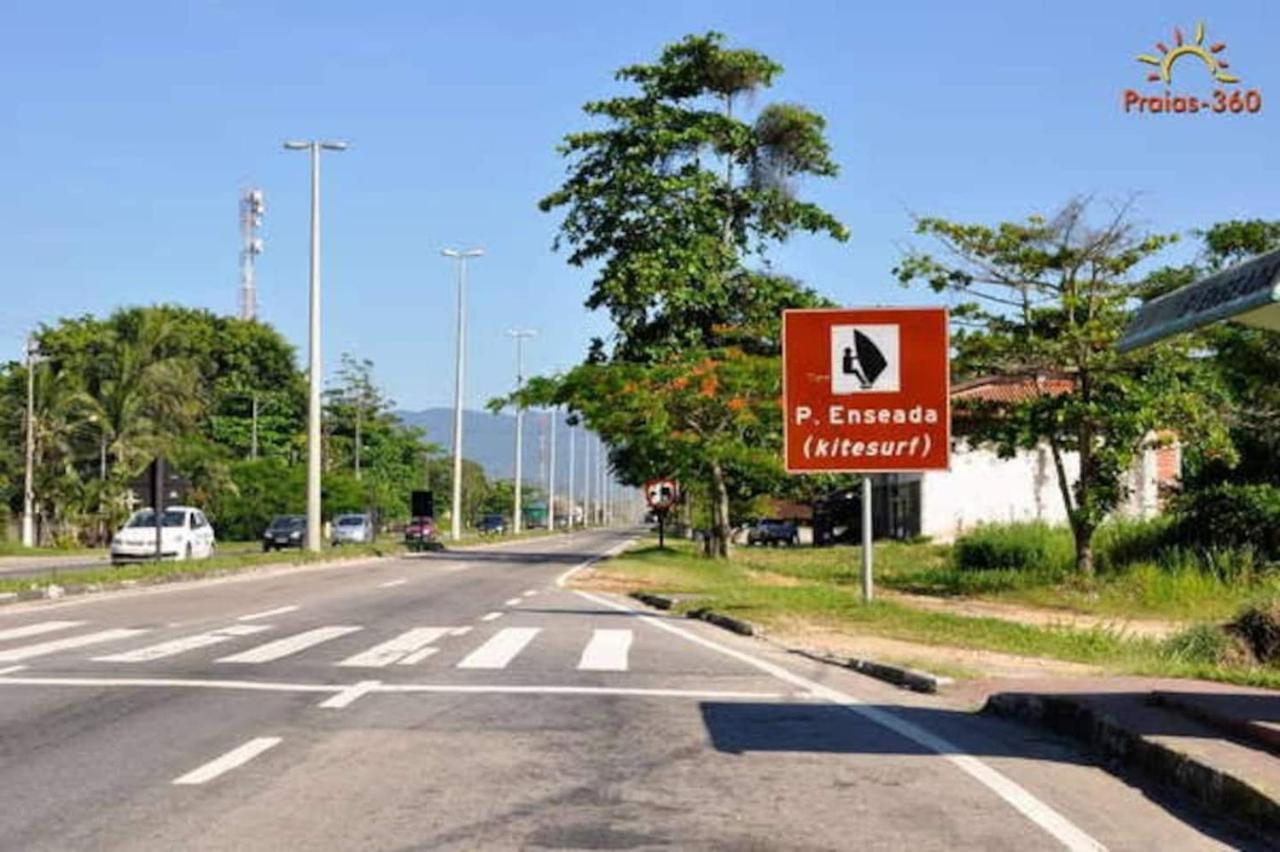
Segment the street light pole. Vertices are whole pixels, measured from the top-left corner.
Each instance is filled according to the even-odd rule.
[[[349,144],[341,141],[310,140],[306,141],[285,141],[285,150],[307,150],[310,155],[311,199],[309,309],[309,377],[307,447],[308,453],[306,515],[306,548],[314,552],[321,550],[321,396],[322,374],[321,342],[320,257],[320,154],[322,150],[345,151]]]
[[[574,489],[575,479],[575,453],[576,429],[570,424],[568,431],[569,450],[568,469],[567,503],[566,530],[572,532],[575,516],[575,493]]]
[[[24,482],[24,503],[21,536],[23,547],[35,547],[34,507],[34,470],[35,448],[34,425],[34,370],[37,348],[34,336],[28,336],[26,344],[27,392],[26,423],[25,471]]]
[[[513,532],[519,534],[522,528],[522,467],[523,445],[523,405],[517,400],[514,476],[515,480],[514,485]],[[529,329],[511,329],[506,333],[516,341],[516,388],[518,393],[523,388],[523,341],[536,335],[537,331]]]
[[[558,414],[558,408],[553,406],[549,415],[550,422],[549,427],[549,459],[547,488],[548,494],[547,498],[548,504],[548,530],[553,533],[556,528],[555,521],[556,467],[556,421]]]
[[[455,374],[453,447],[453,469],[451,523],[451,539],[455,541],[461,539],[462,491],[463,390],[465,347],[465,302],[466,264],[468,259],[484,255],[483,248],[462,251],[443,248],[442,255],[458,260]]]

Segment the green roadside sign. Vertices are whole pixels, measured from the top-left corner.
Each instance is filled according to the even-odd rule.
[[[1219,321],[1230,320],[1248,325],[1280,331],[1280,249],[1254,258],[1151,300],[1141,306],[1117,346],[1121,352],[1134,350],[1174,335],[1190,331]]]

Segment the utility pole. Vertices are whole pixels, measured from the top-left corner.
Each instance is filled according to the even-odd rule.
[[[306,150],[310,153],[311,176],[310,290],[309,309],[309,366],[307,500],[306,548],[314,552],[321,550],[321,390],[322,380],[321,335],[320,262],[320,158],[322,150],[343,151],[348,148],[348,142],[311,140],[307,141],[285,141],[285,150]]]
[[[26,342],[27,391],[24,493],[24,503],[21,536],[23,547],[35,547],[34,506],[35,502],[34,487],[35,438],[34,405],[34,368],[38,353],[36,340],[33,335],[29,335]]]
[[[556,420],[558,416],[558,407],[553,407],[549,415],[549,458],[547,492],[548,518],[548,530],[554,532],[556,528],[555,521],[556,451]]]
[[[523,447],[523,405],[517,400],[514,475],[513,533],[520,534],[522,527],[522,479]],[[523,340],[536,336],[537,331],[529,329],[511,329],[506,333],[514,339],[516,351],[516,389],[518,393],[523,388]]]
[[[575,518],[575,456],[576,430],[571,424],[568,430],[569,447],[567,501],[567,520],[566,527],[567,531],[572,531]]]
[[[455,541],[461,539],[462,529],[462,490],[463,392],[465,348],[465,302],[466,268],[468,259],[482,256],[484,251],[481,247],[463,251],[443,248],[442,255],[455,259],[458,267],[457,286],[457,301],[453,448],[453,471],[451,517],[451,539]]]
[[[590,435],[584,424],[583,432],[583,527],[589,527],[592,522],[591,491],[592,478],[591,473]]]
[[[259,408],[257,392],[256,391],[251,394],[251,440],[250,455],[251,459],[256,460],[259,454],[258,435],[258,424]]]

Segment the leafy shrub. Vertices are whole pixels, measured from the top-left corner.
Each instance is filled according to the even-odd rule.
[[[1151,519],[1111,518],[1099,527],[1094,536],[1095,561],[1099,572],[1117,572],[1133,564],[1156,561],[1161,551],[1170,544],[1173,519],[1168,516],[1159,516]]]
[[[962,570],[976,570],[1027,571],[1052,574],[1066,574],[1074,563],[1074,548],[1071,534],[1064,528],[1052,527],[1042,522],[1022,522],[982,525],[955,541],[953,552],[956,567]]]
[[[1259,662],[1268,663],[1280,662],[1280,596],[1273,596],[1254,603],[1246,607],[1230,626],[1231,631],[1240,637],[1248,646],[1253,655]]]
[[[1165,657],[1178,662],[1217,665],[1223,662],[1230,656],[1231,646],[1231,638],[1219,626],[1211,624],[1198,624],[1167,638],[1162,647],[1162,652]]]
[[[1173,507],[1176,521],[1173,538],[1184,546],[1207,549],[1233,549],[1252,548],[1264,561],[1280,561],[1280,487],[1263,484],[1224,484],[1186,492],[1175,499]]]

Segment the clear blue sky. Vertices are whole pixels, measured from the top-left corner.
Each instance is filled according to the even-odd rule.
[[[1181,231],[1231,217],[1280,218],[1276,114],[1280,114],[1280,13],[1273,2],[1141,3],[742,2],[298,3],[248,2],[56,3],[8,2],[0,35],[0,87],[3,91],[0,230],[5,299],[0,324],[0,354],[17,358],[25,328],[61,316],[164,301],[234,312],[237,280],[237,189],[251,182],[264,188],[268,205],[259,275],[261,312],[303,350],[306,330],[307,180],[305,156],[279,150],[285,137],[332,136],[352,140],[352,150],[325,160],[325,361],[332,366],[344,349],[373,359],[392,396],[404,407],[447,405],[452,395],[453,271],[437,252],[444,245],[483,245],[489,254],[473,265],[467,405],[476,408],[511,385],[513,349],[503,330],[515,324],[541,329],[527,350],[530,373],[568,367],[608,324],[581,307],[590,277],[549,250],[558,219],[538,212],[534,203],[564,175],[554,147],[564,132],[582,127],[581,103],[612,92],[616,67],[653,57],[664,43],[711,27],[782,62],[787,72],[760,100],[801,101],[826,115],[841,177],[802,188],[849,223],[854,237],[845,246],[801,238],[775,255],[778,266],[846,304],[927,301],[928,295],[899,289],[889,273],[909,235],[911,211],[987,222],[1052,208],[1078,192],[1116,199],[1137,191],[1141,216],[1153,229]],[[1124,115],[1118,103],[1124,87],[1152,89],[1134,56],[1202,17],[1247,87],[1263,91],[1264,112],[1250,117]],[[1211,81],[1188,64],[1179,88],[1207,94]]]

